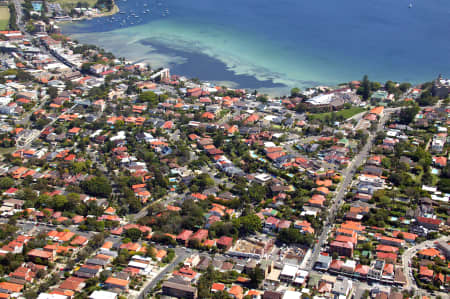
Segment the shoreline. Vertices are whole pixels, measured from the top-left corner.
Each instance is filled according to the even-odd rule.
[[[279,81],[286,86],[304,88],[320,85],[327,85],[332,86],[344,81],[361,78],[366,72],[372,80],[382,81],[391,79],[400,82],[411,82],[415,83],[429,80],[430,76],[412,75],[418,73],[407,71],[417,67],[403,67],[401,59],[393,61],[387,55],[386,66],[376,65],[372,63],[365,64],[364,54],[353,59],[354,64],[348,64],[345,58],[334,56],[334,51],[324,54],[320,50],[317,54],[317,58],[306,50],[291,57],[292,51],[284,51],[284,48],[270,42],[263,44],[265,51],[256,51],[262,47],[252,47],[262,40],[255,37],[255,43],[245,42],[251,39],[244,39],[239,36],[235,38],[230,33],[231,29],[226,31],[222,39],[218,39],[216,44],[211,42],[216,40],[211,38],[223,28],[219,26],[208,31],[194,26],[187,28],[191,23],[181,18],[176,14],[170,19],[146,17],[143,24],[149,22],[153,25],[143,26],[132,26],[127,24],[123,27],[110,20],[107,16],[115,13],[112,11],[95,17],[99,18],[106,15],[106,18],[83,22],[81,26],[74,23],[73,29],[68,26],[64,28],[68,35],[74,35],[85,36],[84,42],[98,45],[119,56],[135,61],[143,60],[153,66],[153,61],[146,58],[156,58],[158,62],[168,62],[163,66],[172,68],[176,74],[186,75],[174,69],[186,69],[188,65],[182,65],[185,56],[175,55],[182,51],[195,51],[199,44],[202,49],[211,49],[202,53],[228,64],[226,69],[243,74],[253,75],[256,71],[258,78],[280,78],[268,75],[283,75]],[[166,55],[166,52],[157,53],[150,48],[145,50],[138,42],[152,39],[157,40],[162,38],[166,47],[170,47],[172,55]],[[189,73],[204,80],[213,81],[231,81],[238,82],[242,87],[253,88],[253,85],[243,84],[239,81],[205,76],[208,72],[191,68]],[[132,4],[116,3],[121,6],[121,11],[134,10],[136,5],[133,0]],[[223,52],[217,45],[223,40],[227,40],[231,46],[229,51],[225,46]],[[221,74],[221,69],[214,70],[210,68],[209,73]],[[394,73],[388,77],[384,73],[392,68]],[[125,45],[129,45],[131,56],[124,50]],[[241,56],[237,50],[247,55]],[[115,19],[124,19],[121,15]],[[321,82],[310,84],[310,81]],[[89,35],[97,36],[98,40]],[[299,86],[296,81],[302,81]]]
[[[84,16],[77,18],[73,18],[69,21],[57,21],[53,20],[59,24],[66,24],[74,22],[87,20],[99,18],[104,17],[112,16],[120,12],[120,9],[116,3],[116,1],[114,0],[113,1],[114,4],[113,7],[110,11],[104,12],[101,13],[93,16]]]
[[[208,66],[214,60],[214,64],[224,64],[224,68],[217,68],[223,73],[233,73],[233,78],[228,77],[221,79],[216,79],[211,76],[207,78],[201,78],[200,81],[211,83],[217,85],[222,83],[222,85],[231,88],[242,88],[250,90],[262,90],[265,94],[273,96],[281,96],[286,95],[293,86],[289,86],[283,83],[276,82],[271,79],[261,80],[255,76],[242,74],[238,74],[231,70],[229,70],[225,63],[219,59],[202,53],[193,53],[188,56],[190,57],[195,56],[207,56],[210,63],[207,63]],[[72,19],[72,21],[65,21],[59,23],[66,24],[78,21],[92,20],[96,18],[108,17],[119,13],[120,9],[114,0],[113,1],[114,5],[112,10],[104,13],[89,17],[85,16],[80,18]],[[180,50],[166,46],[162,46],[162,44],[158,44],[158,48],[164,47],[166,51],[162,53],[178,53],[185,52]],[[243,85],[241,79],[240,82],[230,80],[242,77],[246,80],[243,81],[251,80],[249,81],[257,81],[257,83],[247,85]],[[190,72],[182,71],[176,73],[182,76],[196,78],[196,75],[188,74]],[[172,70],[178,67],[168,64],[166,64],[161,67],[166,67]],[[135,62],[140,60],[128,58],[131,61]],[[190,62],[178,64],[180,67]],[[116,51],[110,50],[114,55],[117,55]],[[92,43],[103,48],[105,47],[96,43]],[[148,65],[152,65],[152,61],[147,61]],[[151,46],[155,48],[155,44]],[[266,83],[270,81],[270,84]],[[317,85],[322,85],[318,83]]]
[[[120,8],[114,3],[113,9],[112,9],[109,11],[93,16],[83,16],[79,18],[72,18],[72,20],[70,22],[87,20],[97,18],[112,16],[120,12]],[[61,21],[63,22],[58,22],[63,24],[65,23],[69,23],[69,21]]]

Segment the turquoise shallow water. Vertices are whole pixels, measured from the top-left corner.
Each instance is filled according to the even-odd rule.
[[[412,1],[412,8],[408,8],[410,0],[357,0],[317,0],[245,1],[231,0],[226,2],[211,0],[188,1],[184,0],[155,0],[145,1],[129,0],[117,2],[123,13],[112,17],[91,20],[64,26],[62,31],[73,35],[81,41],[98,44],[120,56],[139,61],[146,61],[155,66],[170,66],[174,73],[202,79],[228,83],[234,86],[253,88],[276,88],[296,86],[306,87],[321,84],[334,84],[360,78],[367,73],[371,79],[383,81],[391,80],[418,82],[431,80],[441,73],[448,74],[450,70],[450,0]]]

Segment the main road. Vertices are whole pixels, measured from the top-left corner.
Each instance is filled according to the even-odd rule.
[[[14,6],[15,6],[16,14],[16,23],[20,30],[23,31],[24,31],[24,29],[22,25],[22,14],[23,16],[21,2],[20,0],[13,0]]]

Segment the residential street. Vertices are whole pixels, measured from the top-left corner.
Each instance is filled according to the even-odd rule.
[[[429,293],[424,290],[419,289],[412,274],[412,270],[409,264],[412,260],[413,256],[419,251],[426,248],[432,247],[435,242],[447,241],[446,242],[450,241],[450,236],[444,236],[440,238],[433,240],[429,240],[416,245],[408,249],[403,253],[402,258],[402,264],[407,281],[406,286],[405,284],[404,289],[410,290],[411,289],[421,294],[425,294]],[[446,295],[442,293],[444,296]]]
[[[176,248],[175,250],[176,254],[176,258],[162,271],[154,278],[151,281],[140,293],[137,298],[141,299],[145,298],[147,293],[153,289],[158,283],[160,281],[168,274],[172,272],[175,267],[181,262],[185,260],[188,256],[192,254],[191,250],[189,250],[185,248]]]
[[[17,146],[18,150],[20,148],[28,149],[36,138],[39,138],[42,133],[43,132],[49,127],[53,125],[59,118],[60,117],[64,115],[72,112],[78,105],[79,104],[75,104],[70,108],[68,109],[64,112],[54,119],[49,123],[41,130],[39,134],[38,134],[33,138],[25,145],[23,147]],[[39,105],[42,106],[43,104]]]
[[[320,253],[320,248],[322,248],[327,238],[329,232],[331,228],[330,224],[334,223],[336,213],[341,205],[348,188],[352,182],[355,169],[359,167],[365,161],[368,156],[373,145],[373,140],[376,134],[370,134],[367,142],[360,152],[354,158],[349,166],[344,170],[342,175],[344,179],[340,184],[337,189],[338,190],[333,200],[332,205],[329,210],[329,218],[325,221],[323,230],[319,237],[317,242],[314,247],[313,252],[306,266],[306,270],[311,270],[314,266]],[[382,130],[385,123],[393,109],[390,109],[381,120],[377,128],[377,132]]]

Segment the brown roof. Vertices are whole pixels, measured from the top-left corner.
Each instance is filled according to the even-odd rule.
[[[185,230],[179,234],[176,239],[180,240],[187,241],[193,233],[193,231],[189,230]]]
[[[163,290],[165,288],[169,288],[173,289],[180,290],[188,292],[192,292],[195,293],[197,289],[189,285],[182,284],[166,281],[165,281],[162,286]]]
[[[130,283],[128,282],[130,281],[126,280],[113,277],[109,277],[105,282],[107,284],[122,286],[126,286]]]
[[[32,250],[28,252],[28,256],[37,257],[41,258],[48,259],[53,257],[53,253],[51,252],[46,251],[38,249],[32,249]]]
[[[0,282],[0,289],[5,290],[6,290],[9,292],[14,293],[19,292],[23,289],[23,285],[18,284],[14,283],[6,282]]]
[[[280,293],[275,291],[265,291],[262,297],[264,299],[280,299],[284,296]]]
[[[84,281],[84,279],[75,277],[74,278],[73,276],[68,278],[60,284],[59,288],[62,289],[76,291],[80,291],[78,290],[82,289],[82,285],[81,285]]]

